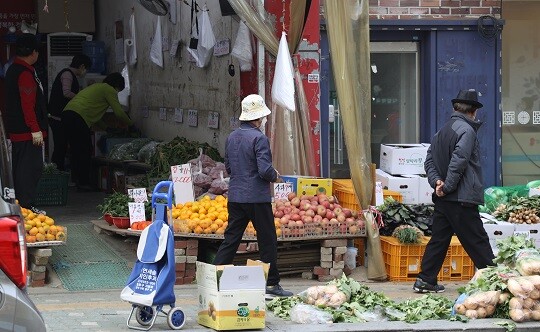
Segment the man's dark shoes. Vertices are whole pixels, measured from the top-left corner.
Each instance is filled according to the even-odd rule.
[[[445,287],[441,285],[437,284],[430,284],[424,281],[420,278],[417,278],[413,286],[413,290],[418,293],[441,293],[445,291]]]
[[[269,299],[276,297],[289,297],[293,295],[293,293],[289,291],[284,290],[278,283],[277,285],[271,286],[266,286],[266,298]]]

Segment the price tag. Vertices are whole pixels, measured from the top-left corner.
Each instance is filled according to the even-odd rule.
[[[130,225],[135,222],[144,221],[146,221],[145,210],[144,203],[140,203],[130,202],[128,204],[129,209]]]
[[[146,188],[136,188],[132,189],[128,189],[128,196],[134,200],[134,201],[139,203],[142,202],[147,202],[148,200],[148,196],[146,190]]]
[[[226,38],[228,39],[218,40],[216,43],[215,42],[213,55],[216,56],[221,56],[226,55],[230,53],[230,39]]]
[[[196,110],[188,110],[188,125],[191,127],[197,127],[198,125],[198,111]]]
[[[274,183],[274,200],[287,199],[288,194],[293,192],[293,187],[292,183],[288,182],[290,183]]]
[[[219,127],[219,113],[210,111],[208,114],[208,120],[207,124],[208,128],[218,129]]]
[[[513,234],[517,236],[522,236],[526,238],[526,239],[530,239],[530,232],[529,230],[525,230],[519,231],[515,230]]]
[[[167,120],[167,109],[164,107],[160,107],[159,112],[159,119],[161,120],[165,120],[163,121]]]
[[[384,202],[383,189],[382,182],[376,182],[375,189],[376,206],[382,205]]]
[[[192,202],[195,200],[193,186],[191,170],[191,164],[187,164],[177,165],[171,167],[171,176],[173,183],[173,187],[175,199],[175,204],[179,204],[188,202]]]
[[[174,113],[173,119],[175,122],[182,123],[183,121],[183,109],[179,108],[175,108]]]

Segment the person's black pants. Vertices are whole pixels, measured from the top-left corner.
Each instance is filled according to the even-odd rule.
[[[38,183],[41,177],[43,169],[43,147],[33,145],[32,141],[12,142],[12,165],[15,195],[22,207],[29,208],[34,204],[35,197]]]
[[[62,125],[67,138],[67,141],[70,147],[71,155],[72,172],[73,172],[72,178],[75,179],[77,186],[86,186],[90,185],[91,158],[92,152],[92,148],[91,133],[90,129],[82,117],[78,113],[67,110],[62,112]]]
[[[490,246],[488,236],[484,228],[476,205],[463,204],[458,202],[450,202],[438,200],[435,203],[431,238],[427,245],[421,264],[421,270],[419,277],[426,282],[433,284],[437,284],[437,276],[441,268],[447,253],[453,235],[455,232],[463,247],[478,269],[493,265],[494,255]]]
[[[53,136],[53,141],[54,147],[51,159],[52,163],[56,164],[59,170],[64,171],[65,169],[65,161],[67,150],[68,143],[66,135],[61,121],[53,118],[49,118],[49,124],[51,128]]]
[[[224,234],[224,240],[221,244],[214,260],[215,265],[231,264],[238,248],[245,230],[250,219],[257,233],[257,240],[260,253],[260,258],[262,262],[270,264],[267,285],[272,286],[279,284],[280,280],[279,273],[277,267],[277,236],[275,230],[271,205],[270,203],[240,203],[228,202],[228,214],[229,212],[228,225]]]

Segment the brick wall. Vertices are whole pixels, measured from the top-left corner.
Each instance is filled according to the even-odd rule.
[[[485,15],[491,15],[500,19],[501,5],[501,0],[369,0],[369,7],[370,19],[385,19],[389,20],[402,19],[449,19],[476,18]]]

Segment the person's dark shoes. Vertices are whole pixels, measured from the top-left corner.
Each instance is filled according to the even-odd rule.
[[[33,213],[38,214],[46,215],[46,211],[39,209],[33,206],[32,206],[28,209],[31,210]]]
[[[418,293],[441,293],[445,291],[445,287],[441,285],[437,284],[430,284],[424,281],[420,278],[417,278],[413,286],[413,290]]]
[[[77,192],[98,192],[99,190],[98,188],[90,185],[80,185],[78,186],[77,187]]]
[[[266,286],[266,297],[267,299],[271,299],[275,297],[288,297],[293,296],[293,293],[289,291],[284,290],[279,284],[271,286]]]

